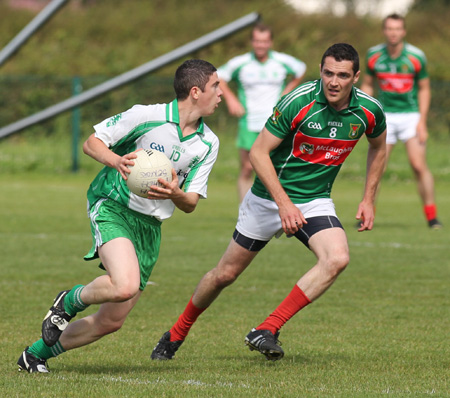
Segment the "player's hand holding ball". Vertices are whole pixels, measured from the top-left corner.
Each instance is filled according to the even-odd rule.
[[[164,153],[150,149],[135,151],[136,158],[132,159],[135,165],[129,165],[128,168],[130,172],[126,180],[127,185],[131,192],[141,197],[148,198],[152,186],[160,187],[166,189],[173,187],[170,184],[174,178],[177,180],[175,172],[170,161]],[[165,180],[169,184],[164,183]]]

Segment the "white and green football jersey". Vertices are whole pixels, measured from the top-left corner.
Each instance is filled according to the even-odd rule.
[[[247,130],[255,132],[260,132],[264,126],[268,118],[272,113],[273,108],[279,99],[286,85],[286,80],[288,76],[300,77],[305,73],[306,67],[305,63],[290,55],[274,51],[270,51],[268,60],[264,62],[258,61],[253,52],[250,52],[230,59],[226,64],[217,69],[219,77],[227,82],[232,80],[236,82],[238,86],[238,98],[246,110],[246,113],[241,121],[245,121]]]
[[[109,118],[94,126],[95,136],[106,144],[112,151],[122,156],[140,148],[157,150],[163,152],[170,159],[178,177],[180,187],[186,192],[194,192],[199,194],[201,198],[206,198],[208,178],[218,154],[219,142],[217,137],[201,119],[199,127],[195,133],[183,138],[179,123],[178,102],[175,100],[169,104],[143,105],[136,105],[127,111]],[[89,208],[100,199],[111,199],[131,209],[140,213],[153,216],[159,220],[168,219],[173,213],[175,206],[171,200],[152,200],[140,197],[130,192],[125,181],[116,169],[108,167],[104,167],[90,185],[87,196]]]

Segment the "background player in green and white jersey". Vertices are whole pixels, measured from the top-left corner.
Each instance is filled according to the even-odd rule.
[[[366,72],[361,89],[370,95],[374,94],[375,81],[377,82],[378,96],[386,112],[387,124],[387,160],[398,140],[404,143],[408,154],[408,158],[418,183],[418,189],[423,205],[423,209],[430,228],[438,229],[443,227],[437,218],[437,211],[435,201],[433,176],[428,167],[426,159],[426,142],[428,138],[427,118],[431,97],[430,83],[427,71],[427,63],[425,55],[420,49],[404,41],[406,35],[405,22],[404,18],[397,14],[391,14],[383,20],[383,31],[386,42],[368,49],[366,63]]]
[[[93,246],[85,260],[100,258],[102,267],[107,272],[86,285],[77,285],[58,294],[42,325],[42,338],[24,351],[18,361],[20,368],[29,372],[47,372],[46,360],[69,350],[89,344],[120,329],[129,313],[137,302],[146,284],[158,257],[161,237],[161,221],[171,216],[176,207],[187,213],[194,211],[200,198],[206,198],[208,177],[218,154],[219,140],[203,121],[203,117],[213,114],[221,99],[221,92],[216,68],[205,60],[187,60],[176,70],[174,81],[174,87],[177,98],[169,104],[139,105],[94,126],[95,132],[88,138],[83,147],[85,153],[105,165],[89,187],[88,194],[88,211],[91,223]],[[147,198],[141,198],[130,192],[125,181],[136,156],[135,151],[142,148],[162,151],[170,158],[173,166],[171,183],[159,178],[162,187],[152,186]],[[75,315],[91,304],[101,304],[98,312],[68,324]]]
[[[287,54],[271,50],[273,43],[273,33],[270,27],[263,24],[257,24],[252,28],[251,39],[252,51],[235,57],[219,68],[218,72],[224,97],[230,114],[239,118],[237,144],[240,160],[240,171],[238,179],[238,191],[241,202],[253,182],[253,169],[249,159],[249,151],[255,140],[280,97],[298,86],[306,70],[305,63]],[[237,97],[227,84],[233,80],[237,85]]]
[[[271,239],[284,233],[288,236],[294,236],[309,248],[317,257],[317,263],[299,279],[285,299],[266,320],[248,334],[245,340],[251,350],[257,350],[271,360],[278,360],[285,354],[277,342],[279,331],[284,324],[300,310],[323,294],[333,283],[349,262],[349,250],[346,235],[338,218],[330,195],[332,186],[339,169],[360,138],[365,134],[369,142],[366,179],[364,195],[356,214],[357,218],[364,218],[360,231],[372,229],[374,220],[374,200],[385,162],[386,145],[385,116],[380,103],[354,86],[360,76],[358,52],[348,44],[340,43],[332,46],[323,54],[320,67],[321,79],[303,84],[282,98],[251,149],[250,158],[257,175],[254,185],[246,195],[240,206],[238,221],[231,242],[216,267],[204,275],[184,311],[170,330],[163,335],[152,354],[152,359],[171,359],[186,337],[195,320],[218,296],[225,287],[233,283]]]

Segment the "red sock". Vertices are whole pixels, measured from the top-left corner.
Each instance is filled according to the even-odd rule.
[[[289,294],[275,310],[274,312],[267,317],[265,321],[256,328],[258,330],[269,330],[275,335],[281,327],[291,318],[299,311],[306,306],[311,302],[302,290],[296,285]]]
[[[437,209],[435,204],[431,204],[429,205],[424,205],[423,209],[427,220],[429,221],[436,218],[437,213]]]
[[[206,308],[201,309],[195,306],[192,302],[192,296],[184,311],[180,316],[177,321],[170,330],[171,335],[170,337],[170,341],[181,341],[185,339],[190,329],[198,317]]]

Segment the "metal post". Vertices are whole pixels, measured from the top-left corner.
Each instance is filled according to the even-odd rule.
[[[24,44],[32,35],[54,15],[68,0],[52,0],[43,10],[12,40],[0,51],[0,66]]]
[[[260,17],[258,13],[254,12],[239,19],[174,50],[151,61],[90,89],[74,97],[68,99],[35,114],[13,123],[4,127],[0,128],[0,138],[4,137],[24,129],[35,124],[51,118],[61,113],[87,102],[156,70],[176,60],[194,52],[226,37],[258,21]]]
[[[80,137],[80,120],[81,120],[79,107],[75,107],[72,111],[72,171],[77,172],[79,168],[79,158],[78,153]],[[82,89],[81,81],[80,77],[76,76],[72,78],[72,91],[73,97],[81,93]]]

